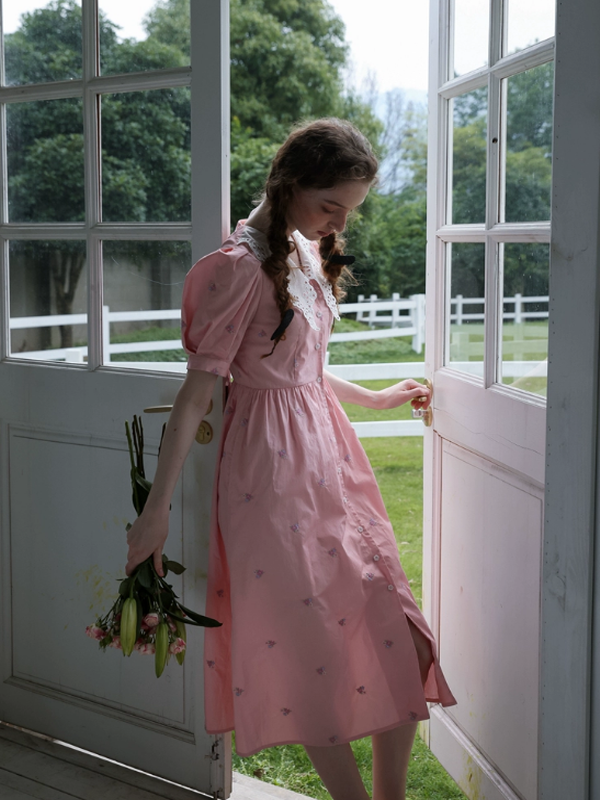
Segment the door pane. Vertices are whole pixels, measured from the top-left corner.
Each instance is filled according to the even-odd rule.
[[[75,241],[11,241],[9,248],[10,314],[10,349],[12,355],[37,359],[82,362],[87,359],[87,300],[86,251],[85,242]]]
[[[190,65],[190,23],[189,0],[177,0],[162,4],[154,0],[138,0],[134,3],[125,3],[120,0],[100,0],[100,61],[102,74],[127,73]]]
[[[7,105],[7,137],[9,218],[11,222],[71,222],[84,220],[84,160],[82,103],[80,99],[64,99],[11,104]]]
[[[102,183],[103,221],[133,221],[188,221],[191,217],[190,93],[188,88],[178,88],[124,93],[102,96]]]
[[[451,200],[452,210],[448,217],[448,223],[458,224],[485,223],[486,201],[485,195],[486,183],[487,94],[487,88],[483,87],[455,98],[451,101],[451,109],[453,124],[452,141],[451,176],[450,183],[452,190]]]
[[[183,281],[191,266],[191,244],[186,242],[140,241],[104,241],[103,246],[105,323],[106,329],[105,342],[110,342],[109,352],[105,354],[105,362],[127,362],[127,366],[136,366],[136,362],[186,362],[187,358],[181,346],[180,313]]]
[[[547,383],[548,319],[549,244],[512,243],[501,246],[500,258],[503,263],[503,315],[501,338],[501,369],[500,382],[527,391],[545,396]]]
[[[508,34],[505,54],[511,54],[535,43],[554,36],[555,32],[555,0],[506,0],[508,17]]]
[[[512,222],[550,220],[551,172],[553,101],[553,63],[547,63],[511,77],[503,82],[507,97],[507,143],[505,157],[505,221]]]
[[[478,0],[455,0],[453,5],[454,11],[454,62],[450,70],[450,77],[456,77],[488,65],[489,11],[489,3]]]
[[[484,341],[484,299],[485,277],[485,243],[453,243],[447,245],[447,262],[450,273],[449,287],[450,295],[446,303],[447,350],[445,364],[455,369],[483,377]]]
[[[5,0],[2,4],[2,15],[5,49],[6,85],[12,85],[62,80],[78,79],[82,78],[82,44],[81,1],[77,0],[67,4],[50,3],[46,0],[30,0],[26,4],[13,0]],[[28,10],[22,9],[25,4]]]

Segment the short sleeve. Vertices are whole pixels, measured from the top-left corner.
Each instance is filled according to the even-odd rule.
[[[219,250],[204,257],[194,265],[185,278],[182,300],[182,340],[184,348],[188,355],[188,369],[201,370],[229,378],[229,370],[249,325],[256,313],[260,300],[262,268],[259,261],[242,245],[234,245]]]

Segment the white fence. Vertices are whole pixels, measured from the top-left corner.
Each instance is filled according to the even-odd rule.
[[[369,330],[333,333],[330,342],[366,340],[394,336],[412,336],[412,347],[415,352],[421,352],[424,343],[425,327],[425,295],[415,295],[403,300],[395,293],[391,300],[380,300],[373,294],[367,301],[361,295],[358,302],[339,305],[341,314],[356,314],[356,319],[368,324]],[[180,321],[180,309],[116,312],[105,306],[103,316],[103,343],[106,362],[110,364],[112,355],[124,353],[165,351],[182,349],[180,339],[117,343],[110,343],[110,327],[111,323],[167,320]],[[424,378],[424,362],[329,365],[329,351],[325,363],[328,371],[347,380]],[[354,427],[360,437],[423,436],[423,426],[421,420],[354,422]],[[87,314],[60,315],[10,318],[10,330],[87,324]],[[504,304],[513,304],[514,310],[504,312],[504,319],[516,323],[548,317],[548,311],[528,311],[527,304],[548,303],[548,297],[526,297],[516,296],[504,299]],[[35,360],[63,360],[71,362],[84,362],[87,357],[87,346],[47,350],[19,352],[19,357]],[[483,298],[466,298],[459,295],[451,299],[451,321],[457,325],[483,320],[483,312],[468,312],[468,306],[483,305]],[[547,362],[507,361],[503,364],[503,376],[517,378],[533,374],[541,376],[546,374]],[[186,362],[127,362],[127,366],[144,369],[186,372]],[[458,370],[481,376],[483,372],[483,361],[453,361],[451,366]]]

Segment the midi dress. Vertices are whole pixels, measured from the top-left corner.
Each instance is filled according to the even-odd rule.
[[[182,340],[188,355],[188,367],[220,375],[229,383],[213,493],[209,547],[206,614],[223,623],[221,627],[204,629],[204,680],[205,730],[212,735],[235,730],[237,754],[246,757],[268,747],[291,743],[328,747],[430,717],[427,703],[456,704],[441,668],[432,632],[415,601],[399,559],[397,545],[372,468],[352,426],[326,378],[324,367],[329,334],[339,310],[316,248],[297,231],[293,234],[303,268],[291,264],[289,287],[295,313],[283,339],[270,357],[271,336],[281,322],[272,282],[260,266],[269,253],[266,235],[241,222],[220,249],[197,261],[185,278],[182,305]],[[408,619],[428,638],[434,657],[424,687]]]

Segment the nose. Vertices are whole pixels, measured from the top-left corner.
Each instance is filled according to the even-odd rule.
[[[332,221],[332,226],[335,231],[339,233],[343,232],[346,226],[348,212],[341,209],[336,212],[336,213]]]

